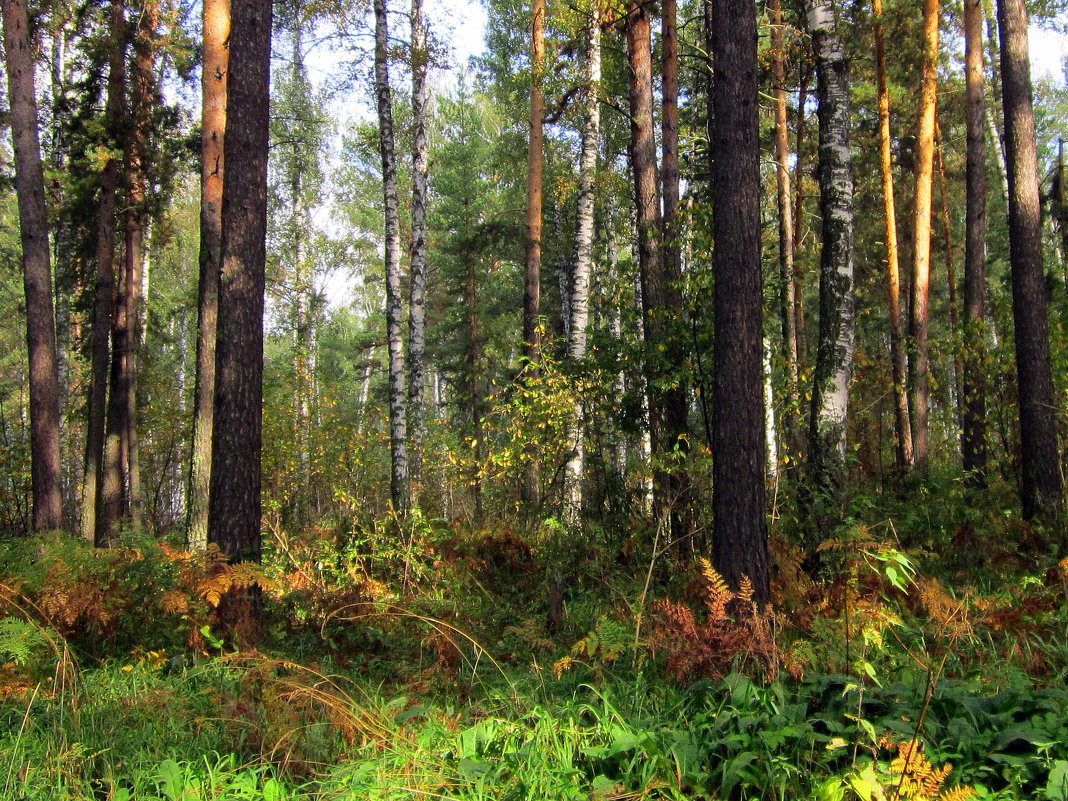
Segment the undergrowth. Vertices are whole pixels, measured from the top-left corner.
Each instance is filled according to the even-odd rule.
[[[638,532],[624,551],[630,570],[606,569],[612,547],[554,524],[535,531],[432,524],[373,528],[347,536],[320,528],[297,536],[277,528],[264,566],[229,566],[218,556],[131,538],[120,548],[100,552],[63,538],[7,544],[0,588],[0,797],[43,799],[572,799],[773,799],[962,801],[967,798],[1068,800],[1068,612],[1068,561],[1035,556],[1031,572],[1010,571],[998,582],[998,559],[976,560],[972,570],[928,555],[924,540],[871,517],[852,519],[816,550],[822,573],[812,578],[809,555],[775,532],[775,607],[758,608],[747,585],[732,590],[707,562],[657,550]],[[217,612],[228,591],[256,584],[264,595],[260,650],[234,650]],[[547,630],[548,595],[563,595],[568,611],[561,630]]]

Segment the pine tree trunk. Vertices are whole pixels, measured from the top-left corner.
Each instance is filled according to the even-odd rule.
[[[884,207],[884,230],[887,258],[887,269],[890,327],[890,337],[896,437],[896,459],[898,471],[906,472],[913,466],[913,449],[907,390],[907,355],[904,340],[900,302],[900,274],[891,144],[889,97],[886,73],[885,45],[882,24],[882,0],[874,0],[876,57],[880,132],[880,157]]]
[[[391,463],[391,498],[394,511],[403,517],[408,511],[410,494],[408,470],[405,370],[404,355],[399,220],[391,89],[389,83],[388,58],[388,29],[386,0],[375,0],[375,81],[382,167],[385,227],[386,316],[389,359],[389,384]]]
[[[662,238],[663,301],[667,325],[664,338],[666,363],[676,370],[686,361],[685,349],[681,341],[676,318],[682,314],[684,303],[680,288],[682,275],[680,230],[677,217],[680,198],[679,174],[678,63],[677,10],[675,0],[665,0],[662,4],[662,84],[661,88],[663,217],[662,222]],[[664,495],[669,500],[671,539],[677,542],[689,537],[692,529],[690,487],[685,458],[689,448],[688,423],[689,400],[687,383],[678,380],[663,391],[664,430],[663,441],[656,446],[665,455],[677,453],[677,462],[664,478],[666,485]]]
[[[221,218],[224,164],[223,144],[226,122],[226,87],[229,55],[227,45],[230,28],[230,0],[203,0],[203,62],[202,73],[201,190],[197,352],[192,450],[187,505],[187,542],[192,549],[200,550],[206,547],[208,539],[208,512],[214,404],[216,335],[217,331],[219,280],[221,260]]]
[[[216,384],[210,488],[209,537],[231,561],[259,561],[261,556],[261,494],[263,323],[266,254],[268,122],[272,10],[271,0],[232,0],[230,50],[227,80],[227,118],[224,145],[221,258],[216,353]]]
[[[412,189],[412,233],[410,257],[411,279],[409,313],[408,374],[410,458],[409,466],[413,505],[419,509],[423,477],[423,451],[425,436],[424,388],[425,358],[425,304],[427,261],[427,204],[428,158],[427,122],[429,99],[429,88],[426,78],[428,55],[425,26],[422,14],[422,0],[412,0],[411,32],[413,146]]]
[[[544,95],[543,91],[545,7],[545,0],[533,0],[531,38],[531,84],[527,184],[527,209],[526,213],[527,233],[524,284],[523,331],[525,370],[529,376],[536,375],[541,356],[541,343],[538,329],[541,314],[540,297],[544,141]],[[535,454],[529,448],[521,488],[521,499],[529,511],[539,504],[539,473]]]
[[[755,6],[747,0],[719,0],[710,45],[714,67],[713,91],[712,186],[714,215],[715,319],[713,422],[713,502],[715,526],[713,541],[713,563],[731,586],[738,590],[745,578],[752,582],[756,602],[763,604],[770,600],[765,493],[766,440],[762,386],[762,280],[760,254],[759,156],[758,91]]]
[[[817,486],[837,496],[845,454],[850,382],[852,377],[855,323],[854,306],[854,247],[853,181],[850,163],[851,159],[849,90],[846,59],[830,0],[806,0],[807,20],[816,57],[819,131],[819,175],[822,234],[819,337],[813,383],[810,431],[810,457]]]
[[[998,21],[1001,43],[1001,70],[1009,188],[1009,230],[1014,324],[1016,347],[1023,471],[1022,499],[1024,519],[1051,522],[1060,516],[1063,505],[1062,486],[1056,428],[1056,406],[1054,401],[1047,314],[1048,299],[1043,270],[1038,164],[1028,50],[1027,13],[1023,0],[998,0]]]
[[[104,525],[105,467],[105,440],[110,357],[111,324],[115,290],[116,198],[119,176],[119,164],[116,158],[110,157],[102,170],[97,225],[95,298],[92,324],[91,373],[83,480],[81,527],[83,537],[101,547],[110,545],[112,531]],[[122,0],[113,0],[110,9],[110,38],[109,71],[106,114],[109,149],[117,150],[125,92],[125,12]]]
[[[924,31],[925,51],[920,90],[920,110],[917,138],[916,184],[914,198],[912,292],[910,327],[912,349],[911,376],[911,404],[915,468],[922,474],[928,471],[929,449],[929,397],[930,363],[928,339],[932,201],[939,31],[939,0],[924,0]]]
[[[985,340],[984,336],[986,285],[986,199],[987,185],[984,125],[984,73],[982,35],[982,0],[964,0],[964,11],[966,106],[966,195],[964,295],[965,321],[962,344],[962,448],[963,466],[977,486],[984,486],[987,459],[986,432]]]
[[[3,0],[2,10],[11,125],[15,164],[26,310],[26,328],[29,377],[31,447],[31,482],[33,505],[33,529],[39,533],[62,528],[61,423],[55,327],[44,178],[40,150],[34,78],[34,41],[30,31],[25,0]]]
[[[567,345],[569,359],[580,363],[586,356],[589,315],[590,276],[593,259],[594,219],[597,163],[600,140],[601,31],[599,8],[594,4],[587,25],[585,112],[579,174],[576,250],[570,295],[570,316]],[[574,415],[569,430],[569,444],[571,455],[566,466],[565,509],[572,522],[577,522],[577,514],[582,505],[582,479],[584,467],[582,404],[576,402]]]
[[[775,88],[775,133],[774,137],[778,218],[780,299],[780,319],[782,338],[782,355],[786,378],[786,384],[783,398],[784,416],[783,435],[789,439],[789,452],[794,453],[798,443],[797,391],[799,374],[798,367],[798,334],[795,310],[797,302],[797,278],[795,274],[794,255],[795,233],[794,229],[793,200],[789,162],[790,157],[782,9],[780,0],[771,0],[771,41],[772,75]]]

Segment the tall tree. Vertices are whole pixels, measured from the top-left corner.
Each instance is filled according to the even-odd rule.
[[[902,325],[900,297],[900,274],[891,144],[889,97],[885,50],[885,40],[882,23],[882,0],[874,0],[874,33],[875,37],[880,139],[880,159],[884,207],[884,230],[887,261],[887,277],[890,323],[890,337],[896,436],[896,460],[899,471],[909,470],[913,463],[913,447],[907,389],[907,358]]]
[[[209,537],[231,561],[259,561],[261,554],[261,462],[262,432],[263,318],[266,258],[268,121],[272,16],[272,0],[231,0],[230,62],[227,72],[227,118],[224,145],[221,258],[216,353],[216,384],[210,488]]]
[[[762,284],[760,255],[759,146],[756,7],[748,0],[718,0],[710,45],[714,67],[713,92],[712,184],[714,217],[715,310],[713,447],[714,457],[713,496],[715,535],[713,539],[715,568],[737,589],[746,577],[752,582],[755,600],[765,604],[770,598],[765,501],[765,439],[762,388]]]
[[[589,319],[589,293],[593,251],[597,164],[600,139],[601,27],[599,0],[593,0],[586,28],[587,38],[584,117],[579,175],[576,248],[570,295],[570,319],[568,327],[568,357],[577,363],[585,358],[587,347],[587,331]],[[584,450],[582,438],[582,405],[576,404],[575,415],[569,432],[571,453],[566,470],[568,514],[575,516],[581,507],[581,489],[584,464]]]
[[[541,355],[540,333],[538,329],[541,312],[540,290],[542,251],[543,203],[544,129],[544,97],[545,45],[544,40],[546,7],[545,0],[533,0],[531,12],[531,72],[527,186],[526,223],[527,231],[525,257],[523,305],[523,343],[527,375],[535,375]],[[521,498],[527,507],[536,506],[539,501],[538,480],[538,466],[531,445],[521,486]]]
[[[191,547],[201,549],[206,546],[208,537],[208,510],[214,404],[215,358],[222,228],[221,222],[224,164],[223,146],[226,121],[226,89],[229,51],[227,45],[230,29],[230,0],[202,0],[203,35],[201,160],[201,186],[197,345],[193,435],[187,507],[188,542]]]
[[[916,180],[914,199],[912,287],[910,326],[912,351],[911,372],[911,409],[915,466],[921,472],[927,472],[929,455],[929,396],[930,364],[928,334],[931,239],[931,218],[937,98],[937,74],[939,39],[939,0],[925,0],[923,17],[924,57],[920,91],[920,109],[917,135]]]
[[[831,0],[806,0],[807,21],[816,58],[819,133],[819,178],[822,233],[819,336],[813,386],[810,431],[810,459],[817,485],[825,489],[834,489],[845,453],[850,383],[852,378],[855,327],[853,178],[851,169],[850,110],[847,60],[839,33]]]
[[[410,285],[408,373],[410,456],[410,468],[413,502],[418,508],[423,478],[423,444],[425,437],[424,402],[426,285],[428,224],[427,217],[428,152],[427,123],[429,101],[427,32],[423,16],[422,0],[412,0],[411,25],[412,112],[413,122],[412,207],[412,229],[410,255]]]
[[[793,193],[791,188],[789,135],[783,30],[784,26],[781,0],[771,0],[771,21],[772,73],[775,96],[775,120],[774,155],[776,166],[776,196],[778,212],[779,245],[780,312],[782,340],[782,355],[786,371],[787,385],[785,396],[786,419],[785,428],[790,439],[790,447],[795,449],[797,436],[796,394],[799,376],[798,361],[799,356],[797,318],[794,311],[797,301],[797,279],[794,262],[795,250],[795,237],[793,207]]]
[[[391,458],[391,497],[394,510],[401,515],[407,513],[410,494],[409,489],[405,374],[400,253],[400,238],[391,88],[389,82],[388,57],[388,28],[386,0],[374,0],[375,34],[374,79],[377,104],[385,218],[386,315],[389,358],[389,391]]]
[[[680,228],[678,218],[680,198],[678,97],[679,93],[677,11],[675,0],[666,0],[662,5],[661,68],[662,171],[661,180],[663,189],[662,244],[662,288],[665,313],[672,319],[685,307],[680,285],[682,275]],[[684,381],[671,381],[663,392],[663,425],[662,440],[655,448],[665,455],[677,450],[683,457],[688,451],[688,388]],[[689,477],[684,464],[676,464],[665,477],[667,490],[663,493],[670,501],[670,518],[672,541],[689,536],[691,528]],[[665,320],[665,355],[667,363],[678,369],[687,357],[674,324]]]
[[[35,43],[31,33],[25,0],[3,0],[2,8],[6,62],[19,213],[26,315],[26,335],[29,371],[31,447],[31,477],[34,530],[41,532],[60,529],[62,525],[62,496],[60,436],[61,424],[56,342],[44,177],[40,151],[34,75]]]
[[[125,13],[123,0],[113,0],[110,6],[109,25],[109,60],[106,108],[105,112],[108,156],[100,177],[100,192],[97,212],[95,289],[91,335],[91,373],[84,463],[81,526],[83,537],[99,546],[109,546],[113,532],[104,515],[106,478],[104,456],[112,313],[115,278],[116,199],[119,179],[119,160],[115,154],[118,149],[122,121],[126,81],[125,58]],[[110,480],[110,494],[114,494],[116,478],[113,474]]]
[[[1022,501],[1024,518],[1049,521],[1059,516],[1064,506],[1058,447],[1047,316],[1048,298],[1043,272],[1039,179],[1028,44],[1028,14],[1023,0],[998,0],[997,13],[1001,45],[1001,74],[1009,195],[1009,236],[1023,471]]]

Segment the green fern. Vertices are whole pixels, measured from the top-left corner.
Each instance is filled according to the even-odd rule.
[[[47,630],[23,619],[9,616],[0,619],[0,659],[12,662],[21,667],[25,667],[40,658],[42,651],[47,651],[51,643]]]

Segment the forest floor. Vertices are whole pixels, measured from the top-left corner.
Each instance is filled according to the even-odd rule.
[[[760,610],[691,553],[667,553],[649,565],[654,539],[629,524],[570,531],[561,526],[371,525],[321,521],[297,536],[273,524],[263,567],[239,566],[137,537],[105,553],[66,539],[4,544],[0,590],[0,798],[5,799],[580,799],[863,799],[1068,799],[1068,564],[1026,524],[1005,512],[1005,497],[989,491],[980,502],[949,485],[925,500],[879,498],[853,507],[849,522],[813,549],[822,566],[816,580],[809,575],[813,555],[787,542],[788,514],[774,524],[775,610]],[[254,583],[263,588],[257,648],[233,647],[218,618],[229,597]],[[560,597],[565,616],[549,634],[545,620]],[[251,634],[238,625],[233,642]]]

